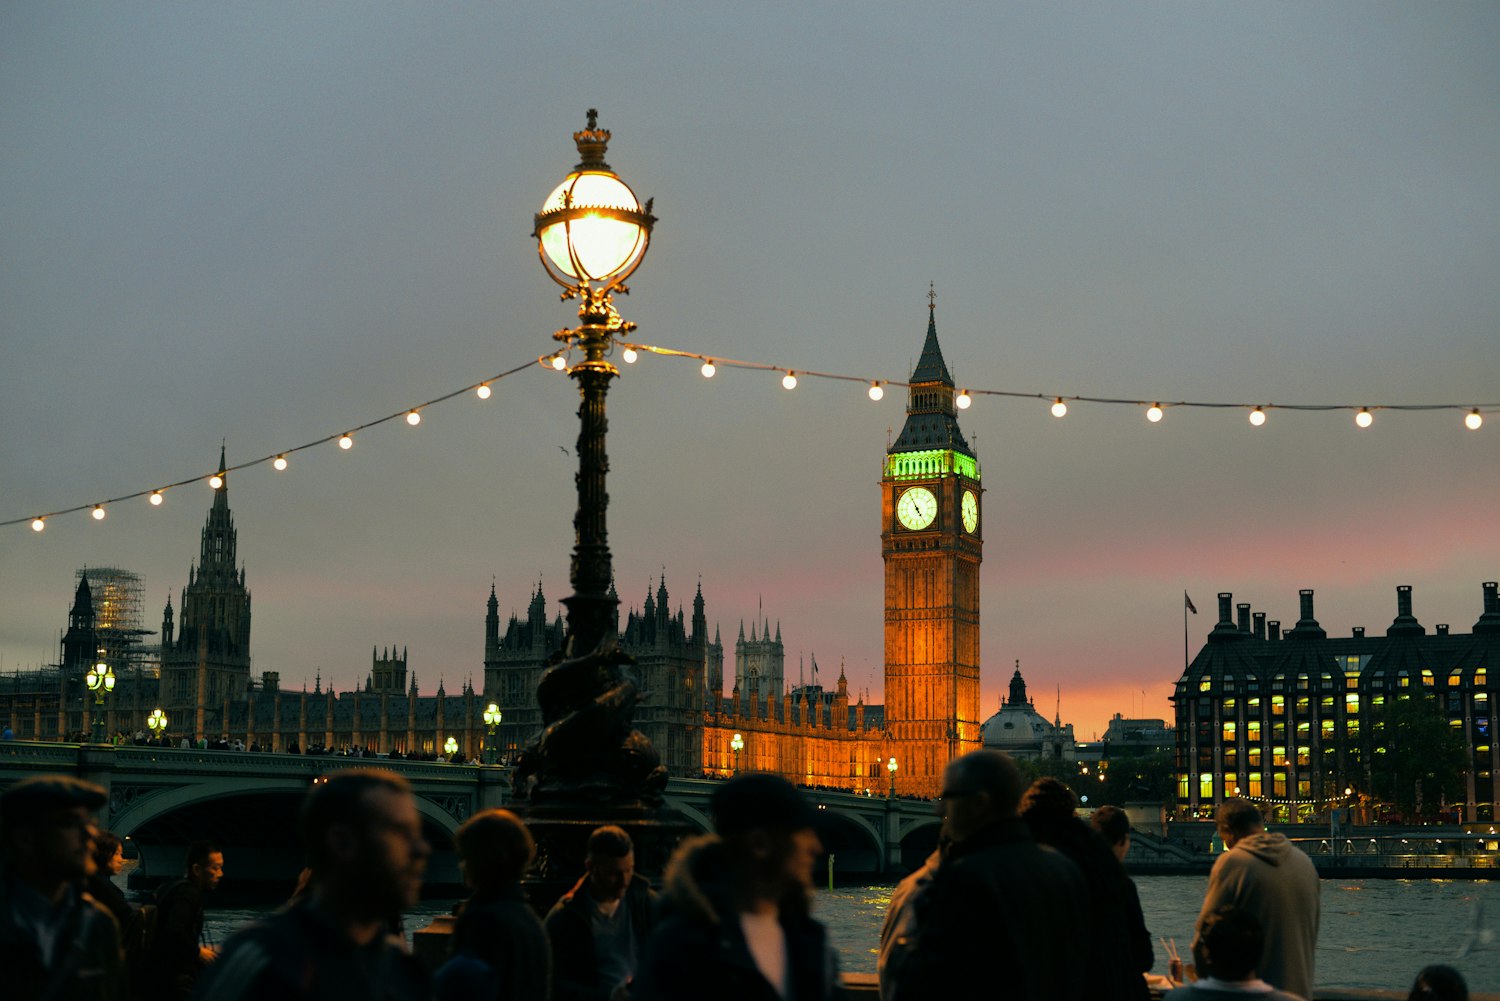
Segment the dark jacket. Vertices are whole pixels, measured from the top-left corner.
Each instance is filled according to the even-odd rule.
[[[555,1001],[608,1001],[609,993],[598,986],[590,899],[586,891],[586,875],[552,907],[544,922],[551,946],[553,971],[552,995]],[[621,906],[626,907],[637,957],[642,955],[656,923],[655,911],[656,895],[645,878],[635,875],[628,886]]]
[[[90,896],[109,910],[122,932],[130,923],[136,910],[129,904],[123,891],[106,875],[101,872],[89,877],[86,882],[86,889]]]
[[[201,889],[188,879],[178,879],[162,888],[157,897],[157,924],[147,962],[151,979],[158,987],[164,1001],[179,1001],[188,997],[204,964],[200,955],[204,916]]]
[[[68,911],[49,966],[43,965],[41,950],[35,939],[14,922],[13,913],[18,894],[35,893],[28,887],[18,884],[8,873],[0,877],[0,979],[6,996],[36,1001],[117,1001],[125,996],[124,969],[116,923],[108,910],[82,890],[73,890],[63,905]]]
[[[219,957],[204,972],[193,995],[195,1001],[422,1001],[427,997],[425,977],[419,963],[406,952],[402,939],[387,933],[362,946],[352,943],[326,914],[304,899],[242,929],[229,939]]]
[[[1145,929],[1134,887],[1108,843],[1083,820],[1071,815],[1060,818],[1025,815],[1024,819],[1038,842],[1055,849],[1077,865],[1083,875],[1087,889],[1086,909],[1093,952],[1091,992],[1098,1001],[1147,1001],[1150,995],[1142,973],[1149,971],[1152,957],[1148,932],[1145,939],[1146,965],[1140,966],[1139,937]],[[1132,925],[1137,919],[1141,926],[1138,932]]]
[[[546,933],[540,920],[531,909],[518,884],[502,888],[479,890],[463,904],[452,935],[450,949],[453,956],[466,955],[483,960],[494,970],[498,981],[495,997],[504,1001],[546,1001],[551,995],[551,953]]]
[[[641,961],[631,996],[638,1001],[700,1001],[705,997],[718,1001],[778,1001],[779,995],[760,972],[748,948],[733,901],[730,862],[722,841],[710,835],[684,841],[667,868],[660,921]],[[788,992],[785,1001],[834,1001],[843,997],[839,982],[837,960],[823,926],[808,915],[804,899],[782,903],[779,918],[787,942]]]
[[[1088,935],[1085,884],[1077,867],[1056,851],[1037,844],[1021,820],[1003,820],[951,847],[934,880],[917,903],[916,938],[897,977],[899,997],[905,1001],[975,997],[1029,1001],[1078,1001],[1096,996],[1084,979],[1093,962]]]

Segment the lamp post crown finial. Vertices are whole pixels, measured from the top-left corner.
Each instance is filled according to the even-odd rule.
[[[572,134],[581,158],[576,170],[599,170],[610,171],[611,169],[603,159],[612,134],[610,130],[597,128],[597,109],[589,108],[587,114],[587,125],[585,129]]]

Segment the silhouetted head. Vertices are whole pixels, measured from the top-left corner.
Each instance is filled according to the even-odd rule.
[[[1436,964],[1423,968],[1419,973],[1412,987],[1408,1001],[1468,1001],[1469,995],[1467,985],[1462,975],[1451,966]]]
[[[585,863],[588,880],[588,893],[594,900],[604,902],[617,900],[623,897],[634,875],[634,863],[633,844],[628,834],[619,826],[605,825],[593,831],[588,841]]]
[[[1117,859],[1123,861],[1130,847],[1131,824],[1128,815],[1121,808],[1111,805],[1104,805],[1095,810],[1090,820],[1091,827],[1109,844]]]
[[[454,838],[466,882],[477,890],[499,889],[518,883],[533,861],[535,854],[535,843],[528,829],[518,816],[507,810],[492,808],[477,813],[459,828]]]
[[[97,873],[106,879],[119,873],[123,862],[122,842],[119,837],[108,831],[98,831],[93,840],[93,855]]]
[[[995,750],[980,750],[961,756],[950,763],[945,770],[941,799],[944,833],[954,844],[958,844],[987,827],[1000,821],[1015,818],[1025,782],[1010,755]]]
[[[224,857],[221,849],[215,843],[205,840],[198,840],[189,844],[184,863],[184,874],[187,879],[203,890],[215,890],[224,875]]]
[[[1254,977],[1264,949],[1264,936],[1262,926],[1252,913],[1227,905],[1214,911],[1203,921],[1200,933],[1207,973],[1219,980],[1230,982],[1246,981]]]
[[[315,783],[304,801],[298,820],[315,896],[347,912],[369,919],[383,919],[417,901],[430,848],[422,834],[420,816],[406,779],[387,769],[340,769]]]
[[[735,879],[741,907],[754,900],[769,901],[788,906],[804,901],[812,886],[812,870],[823,847],[817,832],[821,817],[800,791],[783,777],[769,773],[746,773],[728,781],[715,792],[712,803],[715,830],[728,851],[736,871]]]
[[[1248,800],[1237,797],[1227,798],[1216,811],[1216,829],[1227,847],[1231,847],[1242,838],[1262,832],[1264,828],[1264,819],[1258,806]]]

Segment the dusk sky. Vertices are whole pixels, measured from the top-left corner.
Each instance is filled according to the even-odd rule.
[[[1447,405],[1490,408],[1480,431],[1465,430],[1462,411],[1382,411],[1361,431],[1349,411],[1275,411],[1256,429],[1243,409],[1172,408],[1153,426],[1141,407],[1077,403],[1059,420],[1042,400],[980,395],[960,419],[983,468],[983,715],[992,713],[1018,659],[1040,709],[1092,737],[1114,712],[1171,718],[1168,695],[1183,666],[1182,592],[1197,602],[1188,643],[1201,646],[1221,590],[1290,625],[1306,587],[1330,636],[1385,628],[1396,613],[1395,587],[1412,584],[1417,618],[1467,633],[1481,612],[1481,582],[1500,578],[1500,8],[1487,3],[838,5],[7,2],[0,13],[0,520],[26,519],[0,530],[0,668],[53,664],[79,566],[120,566],[143,576],[147,629],[186,583],[212,493],[203,481],[111,506],[104,522],[68,513],[34,534],[29,517],[209,474],[225,439],[231,465],[283,451],[463,388],[553,349],[552,332],[576,321],[537,261],[531,218],[578,158],[571,138],[592,106],[613,136],[607,160],[660,217],[647,257],[618,306],[643,342],[769,365],[902,381],[919,354],[935,282],[937,333],[956,382],[973,390],[1242,404]],[[568,592],[577,396],[567,377],[536,366],[474,394],[360,433],[347,453],[331,443],[230,475],[229,497],[253,602],[253,672],[280,671],[283,687],[364,683],[372,646],[405,646],[423,693],[482,679],[484,607],[493,578],[505,617],[541,582],[552,612]],[[637,608],[663,572],[674,604],[689,607],[697,583],[727,644],[758,612],[780,627],[793,680],[803,657],[882,701],[881,457],[904,417],[904,390],[870,402],[863,385],[729,369],[706,381],[694,361],[646,355],[617,381],[610,395],[610,532],[621,599]]]

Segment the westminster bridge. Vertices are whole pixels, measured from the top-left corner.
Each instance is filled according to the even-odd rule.
[[[14,740],[0,743],[0,789],[29,776],[48,773],[73,775],[104,787],[109,798],[99,817],[101,826],[130,842],[139,854],[141,871],[151,877],[176,875],[186,844],[202,837],[225,846],[226,859],[238,879],[284,881],[302,867],[295,834],[297,809],[307,788],[320,777],[344,767],[381,766],[400,773],[411,784],[434,855],[429,865],[429,880],[459,884],[456,860],[450,849],[453,832],[479,810],[511,804],[510,770],[504,767],[342,756],[41,742]],[[936,844],[939,823],[930,801],[878,797],[821,789],[804,790],[826,818],[819,831],[841,874],[895,876],[919,865]],[[667,786],[665,803],[702,831],[711,830],[709,801],[721,780],[672,777]]]

